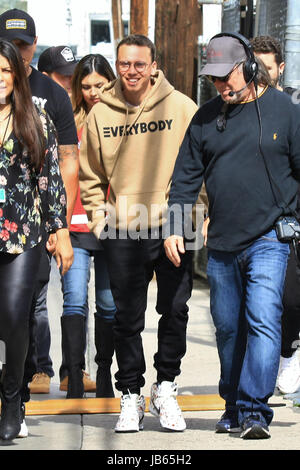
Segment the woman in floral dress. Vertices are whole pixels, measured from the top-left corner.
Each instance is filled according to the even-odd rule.
[[[47,115],[34,107],[22,59],[15,45],[0,39],[0,360],[3,364],[0,385],[1,406],[0,439],[7,441],[18,436],[21,426],[23,409],[20,396],[26,355],[28,346],[30,309],[34,295],[36,275],[39,267],[41,243],[41,225],[45,224],[49,233],[51,246],[55,245],[55,256],[62,273],[66,273],[72,263],[73,257],[66,220],[66,198],[58,164],[55,130]]]

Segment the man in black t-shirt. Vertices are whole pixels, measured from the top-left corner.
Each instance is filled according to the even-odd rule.
[[[59,148],[63,151],[62,146],[74,146],[74,148],[70,148],[68,152],[72,151],[76,154],[72,157],[76,159],[78,141],[76,129],[74,123],[74,119],[72,107],[70,99],[64,88],[56,83],[44,74],[43,74],[34,68],[31,68],[31,72],[29,76],[29,83],[32,93],[33,102],[47,111],[56,127]]]
[[[12,42],[19,48],[27,73],[34,103],[45,109],[50,116],[56,128],[58,143],[58,154],[60,169],[67,195],[67,220],[69,224],[76,199],[78,187],[78,173],[79,169],[77,133],[75,125],[71,103],[68,95],[64,89],[52,80],[35,69],[31,65],[37,43],[35,24],[31,16],[21,10],[14,9],[4,12],[0,17],[0,37]],[[50,377],[54,375],[52,364],[49,354],[50,344],[50,334],[46,301],[47,290],[50,274],[50,255],[46,248],[47,236],[46,232],[44,238],[45,247],[41,261],[39,277],[36,293],[36,304],[33,309],[36,326],[36,334],[34,334],[35,328],[32,328],[32,339],[25,369],[25,382],[30,381],[33,374],[37,373],[35,377],[36,386],[34,391],[34,381],[32,384],[33,392],[49,392]],[[50,251],[54,251],[55,239],[51,236],[47,246]],[[36,337],[37,345],[33,344]]]

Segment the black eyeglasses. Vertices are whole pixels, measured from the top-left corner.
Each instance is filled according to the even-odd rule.
[[[118,61],[119,70],[122,72],[124,72],[128,71],[131,66],[132,65],[133,65],[135,70],[139,73],[143,73],[149,65],[149,64],[146,63],[142,61],[133,62],[122,61]]]
[[[230,78],[231,74],[239,67],[240,63],[236,65],[227,75],[222,77],[218,77],[210,75],[206,75],[207,79],[213,83],[215,83],[217,79],[218,80],[222,82],[227,82]]]

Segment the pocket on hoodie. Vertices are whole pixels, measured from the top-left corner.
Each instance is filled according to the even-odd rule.
[[[152,227],[158,226],[166,220],[167,204],[166,193],[163,191],[154,191],[150,192],[142,192],[130,194],[118,194],[116,198],[116,212],[117,224],[120,228],[125,229],[129,228],[139,230],[143,230]]]

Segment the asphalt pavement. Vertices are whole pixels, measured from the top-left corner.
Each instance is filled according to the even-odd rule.
[[[192,298],[189,303],[189,319],[187,337],[187,352],[182,362],[182,373],[177,379],[180,396],[192,397],[196,394],[199,398],[199,410],[183,412],[188,428],[182,433],[167,432],[161,429],[158,419],[146,412],[143,431],[127,434],[115,434],[114,427],[118,417],[117,413],[90,413],[29,415],[25,418],[29,429],[29,436],[25,439],[17,439],[10,445],[1,448],[1,450],[70,450],[99,451],[105,465],[125,465],[129,468],[153,468],[162,464],[185,465],[191,464],[201,451],[247,451],[299,450],[300,446],[300,408],[294,405],[294,400],[300,400],[300,391],[293,396],[282,396],[276,391],[270,402],[274,410],[274,418],[270,428],[272,438],[263,440],[243,440],[236,434],[230,435],[218,434],[214,432],[216,422],[223,412],[222,406],[217,409],[201,409],[202,397],[218,395],[219,363],[215,340],[215,332],[209,312],[209,289],[204,279],[195,279]],[[58,372],[61,359],[61,342],[60,320],[62,305],[62,300],[59,275],[56,267],[53,263],[48,294],[48,302],[49,318],[52,338],[51,351],[55,374],[51,381],[50,395],[32,395],[32,401],[45,400],[65,399],[66,392],[60,392]],[[153,355],[156,351],[158,315],[155,310],[156,283],[154,279],[150,284],[146,323],[143,338],[147,368],[145,376],[146,384],[142,392],[148,398],[151,385],[155,380],[155,371],[153,367]],[[93,275],[92,269],[89,291],[90,297],[89,338],[86,356],[88,373],[95,379],[96,369],[94,361],[95,349],[93,343],[94,332],[93,315],[94,310]],[[114,358],[112,370],[116,373],[116,363]],[[94,394],[86,394],[86,398],[93,398]],[[116,398],[121,395],[116,390]]]

